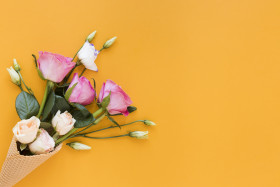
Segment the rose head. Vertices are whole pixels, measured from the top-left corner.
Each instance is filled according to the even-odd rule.
[[[39,54],[38,63],[39,69],[42,73],[45,79],[58,83],[61,82],[64,78],[71,70],[75,65],[75,64],[76,63],[72,62],[72,58],[65,57],[61,55],[57,54],[50,53],[48,52],[44,52],[40,51]]]
[[[13,129],[13,132],[15,136],[18,141],[24,144],[26,144],[30,143],[35,140],[40,124],[40,120],[36,117],[34,116],[29,119],[25,120],[23,120],[17,123]]]
[[[71,94],[69,98],[69,102],[74,103],[78,103],[82,105],[87,105],[93,102],[95,94],[95,91],[90,82],[87,78],[83,77],[83,76],[79,78],[78,74],[76,73],[75,73],[72,80],[71,84],[70,84],[68,89],[70,89],[75,83],[76,85],[74,89],[73,89]]]
[[[122,88],[112,81],[111,80],[107,80],[105,84],[104,82],[100,92],[98,100],[101,103],[105,97],[109,95],[111,91],[110,100],[110,102],[108,106],[107,107],[108,112],[113,115],[113,114],[117,114],[121,113],[126,116],[129,114],[127,107],[131,105],[132,103],[131,99],[130,98],[122,89]]]
[[[38,136],[35,141],[30,144],[29,143],[29,148],[32,153],[35,154],[44,154],[53,151],[55,146],[55,142],[53,138],[49,135],[47,131],[42,128],[41,128]]]
[[[86,41],[80,51],[79,51],[77,55],[82,64],[89,70],[98,71],[97,67],[94,61],[96,59],[99,52],[99,51],[95,49],[94,45]]]
[[[63,113],[59,110],[53,118],[52,121],[52,125],[58,133],[60,135],[64,135],[70,131],[70,130],[74,128],[74,125],[76,121],[69,112],[66,111]]]

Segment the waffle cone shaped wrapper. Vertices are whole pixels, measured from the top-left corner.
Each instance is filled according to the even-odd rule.
[[[49,153],[45,154],[28,156],[20,155],[19,151],[17,149],[16,139],[14,136],[13,138],[9,148],[6,158],[6,160],[4,161],[0,175],[0,187],[10,187],[14,185],[21,180],[39,166],[51,157],[60,151],[62,144],[55,148],[55,150]]]

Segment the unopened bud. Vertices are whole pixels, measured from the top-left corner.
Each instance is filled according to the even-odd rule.
[[[67,145],[76,150],[90,150],[91,148],[91,147],[81,143],[77,142],[70,142],[72,143],[67,143]]]
[[[17,72],[21,70],[20,66],[19,65],[16,60],[17,59],[13,59],[14,63],[14,68],[16,72],[17,70]]]
[[[148,131],[132,131],[134,132],[130,132],[129,135],[131,137],[139,139],[148,139]]]
[[[11,77],[12,82],[15,84],[19,86],[21,84],[21,80],[18,74],[13,68],[12,65],[9,69],[8,67],[7,69]]]
[[[150,126],[154,126],[157,125],[153,122],[149,120],[144,120],[144,124]]]
[[[117,38],[118,37],[114,37],[110,39],[104,43],[103,48],[106,49],[110,47],[115,41]]]
[[[91,42],[93,39],[97,31],[92,32],[89,36],[88,34],[88,37],[85,39],[89,42]]]

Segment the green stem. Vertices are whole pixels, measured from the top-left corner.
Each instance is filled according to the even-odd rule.
[[[83,75],[86,70],[86,69],[85,67],[79,76],[80,77]]]
[[[39,119],[42,113],[47,99],[49,91],[50,91],[50,88],[51,90],[54,84],[50,81],[47,81],[47,85],[46,86],[45,91],[42,102],[40,106],[39,112],[37,116]]]
[[[67,139],[71,134],[75,132],[78,128],[73,128],[73,129],[63,136],[57,140],[56,141],[55,143],[56,145]]]
[[[19,75],[22,81],[28,92],[32,95],[34,95],[33,90],[32,92],[31,88],[26,85],[20,72],[21,71],[17,71],[17,72]]]
[[[73,133],[79,128],[74,128],[65,135],[57,140],[55,143],[56,143],[56,145],[60,143],[65,140],[73,137],[79,133],[84,131],[91,127],[92,126],[100,122],[105,116],[105,114],[104,114],[97,119],[91,124],[89,125],[84,129],[74,134]],[[74,135],[71,135],[72,134]]]
[[[21,90],[22,92],[23,90],[23,89],[21,85],[22,84],[18,85]]]
[[[105,48],[103,47],[98,51],[100,52]]]
[[[109,127],[108,127],[100,129],[85,133],[81,134],[77,134],[76,137],[82,136],[97,132],[109,129],[116,128],[119,126],[111,126]],[[139,122],[143,122],[146,120],[136,120],[138,121],[134,121],[126,124],[120,125],[121,127],[126,126]]]
[[[121,135],[108,137],[92,137],[84,135],[83,137],[87,138],[96,139],[106,139],[115,138],[129,136],[129,134],[125,134]]]
[[[95,118],[101,114],[103,112],[103,108],[99,108],[97,111],[92,114],[94,118]]]

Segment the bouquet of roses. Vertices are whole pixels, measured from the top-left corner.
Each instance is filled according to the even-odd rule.
[[[42,163],[55,154],[60,151],[63,141],[78,137],[97,139],[114,138],[127,136],[140,139],[147,139],[148,131],[136,131],[109,137],[93,137],[92,134],[96,132],[114,128],[120,128],[137,122],[141,122],[148,126],[155,125],[152,121],[146,120],[139,120],[126,124],[119,125],[112,116],[119,115],[127,116],[132,112],[136,110],[136,107],[131,106],[132,102],[129,96],[125,93],[121,87],[111,80],[107,80],[103,85],[97,98],[95,83],[93,78],[94,87],[86,77],[82,76],[86,69],[97,71],[95,60],[101,51],[110,47],[116,39],[116,36],[107,41],[99,51],[91,43],[95,35],[96,31],[88,35],[85,42],[72,59],[61,55],[48,52],[39,52],[39,58],[32,54],[38,74],[46,83],[45,92],[41,104],[39,104],[32,90],[25,82],[21,74],[21,68],[15,59],[13,66],[7,69],[11,77],[12,82],[20,88],[21,92],[16,99],[16,110],[21,121],[16,124],[13,129],[14,136],[0,174],[0,185],[1,187],[14,185]],[[106,117],[114,124],[108,127],[93,130],[89,129]],[[90,146],[77,142],[70,142],[66,144],[75,150],[84,150],[91,149]],[[85,106],[95,102],[99,109],[92,114]],[[75,68],[83,65],[84,69],[80,74],[74,73],[72,80],[69,84],[68,81]]]

